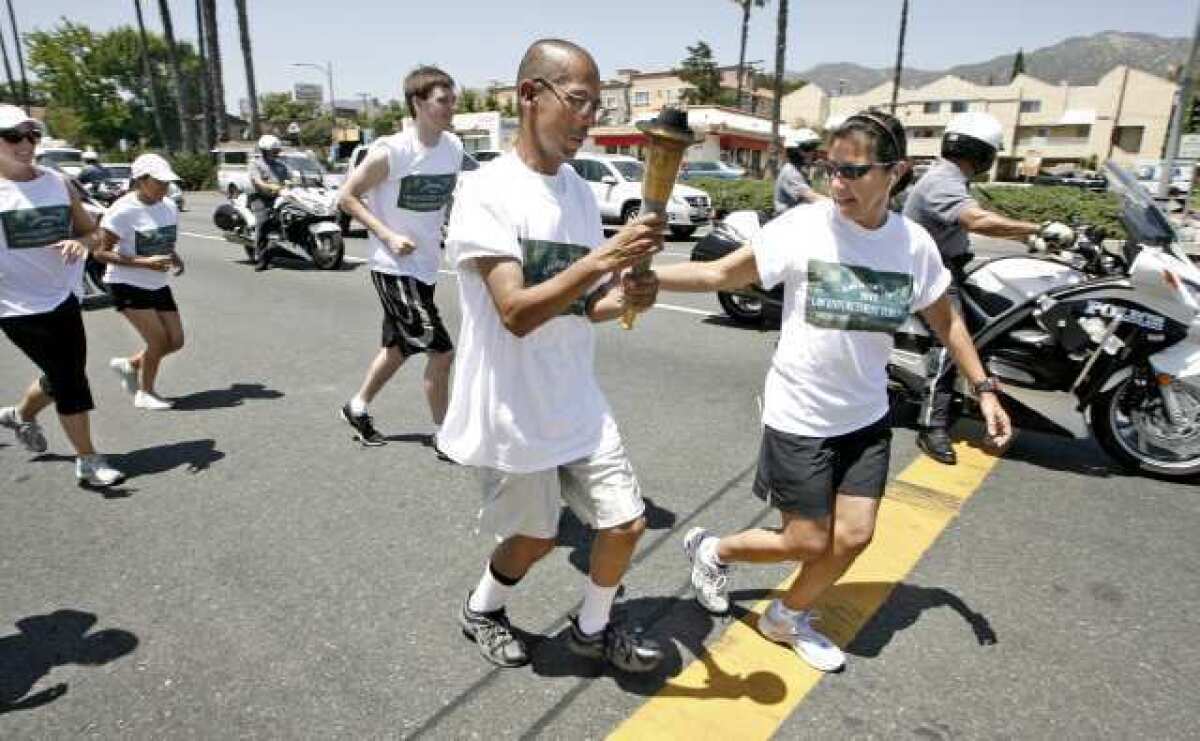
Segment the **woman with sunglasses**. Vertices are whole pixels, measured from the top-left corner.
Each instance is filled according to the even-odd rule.
[[[885,369],[896,329],[914,312],[920,312],[951,351],[979,394],[990,446],[1003,447],[1011,436],[1008,418],[997,400],[995,382],[986,376],[967,331],[945,294],[951,279],[932,240],[922,227],[888,209],[889,197],[903,187],[908,174],[904,128],[893,116],[870,110],[851,117],[833,131],[825,167],[831,178],[831,199],[791,209],[767,225],[753,241],[719,261],[666,266],[657,270],[662,290],[707,292],[735,290],[759,281],[764,287],[785,284],[782,336],[766,378],[762,441],[754,492],[782,514],[777,528],[757,528],[719,538],[698,526],[685,535],[684,550],[692,564],[692,582],[699,603],[713,613],[728,610],[726,587],[730,564],[800,561],[801,571],[783,598],[773,601],[757,625],[766,638],[792,646],[802,659],[818,670],[833,671],[845,664],[842,650],[812,626],[812,608],[870,543],[887,478],[891,436]]]
[[[182,274],[185,266],[176,251],[178,211],[173,201],[165,198],[171,182],[180,180],[166,160],[157,154],[142,154],[130,165],[133,189],[110,206],[101,221],[100,246],[93,256],[108,266],[104,278],[111,290],[115,306],[145,342],[145,347],[134,356],[113,358],[109,366],[120,377],[124,390],[132,395],[135,408],[156,411],[170,409],[174,404],[158,395],[154,386],[162,358],[183,348],[184,335],[179,312],[168,283],[167,273]]]
[[[76,291],[80,288],[86,248],[83,242],[91,240],[97,227],[61,174],[34,164],[35,148],[42,135],[41,125],[16,106],[0,104],[0,329],[44,374],[30,385],[16,406],[0,409],[0,426],[14,430],[18,441],[30,452],[39,453],[46,451],[47,441],[35,417],[51,403],[55,404],[63,430],[77,454],[75,471],[78,481],[95,486],[112,486],[125,477],[96,452],[91,439],[89,413],[94,406],[86,371],[86,337]]]

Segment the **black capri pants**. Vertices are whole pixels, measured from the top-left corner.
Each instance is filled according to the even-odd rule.
[[[44,373],[39,381],[43,391],[54,400],[57,412],[62,415],[71,415],[94,410],[94,403],[86,373],[86,338],[80,306],[76,297],[72,294],[52,311],[40,314],[0,318],[0,330]]]

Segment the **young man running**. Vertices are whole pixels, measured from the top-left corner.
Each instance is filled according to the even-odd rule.
[[[449,132],[456,100],[452,78],[436,67],[418,67],[406,77],[404,85],[406,103],[416,124],[378,142],[346,182],[339,201],[342,209],[367,227],[373,251],[370,260],[371,278],[383,306],[382,347],[370,365],[359,390],[339,411],[364,445],[383,446],[385,439],[375,428],[367,406],[410,356],[426,352],[428,358],[424,375],[424,388],[434,426],[440,426],[446,412],[449,374],[453,358],[453,345],[434,301],[434,290],[442,260],[441,239],[446,207],[456,183],[464,156],[460,140]]]

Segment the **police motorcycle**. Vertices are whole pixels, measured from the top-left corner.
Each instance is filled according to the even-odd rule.
[[[1170,222],[1128,172],[1111,162],[1105,165],[1111,188],[1121,199],[1121,219],[1129,235],[1119,251],[1105,247],[1100,235],[1083,228],[1085,237],[1069,247],[1037,253],[992,258],[969,267],[961,294],[961,310],[985,367],[1001,381],[1006,400],[1020,425],[1085,438],[1092,434],[1107,454],[1128,470],[1176,480],[1200,475],[1200,269],[1180,250]],[[898,330],[888,369],[893,398],[919,403],[927,382],[925,375],[930,333],[915,316]],[[1062,394],[1074,396],[1074,411],[1058,414]],[[960,377],[956,396],[967,399],[966,388]]]
[[[339,216],[336,192],[302,175],[299,180],[288,180],[271,208],[275,223],[279,225],[280,231],[267,235],[275,255],[286,254],[299,259],[311,261],[318,269],[333,270],[341,266],[345,251],[343,236],[338,222]],[[249,204],[256,196],[252,193],[240,193],[218,206],[213,215],[214,222],[228,241],[243,245],[248,260],[256,260],[256,218]]]

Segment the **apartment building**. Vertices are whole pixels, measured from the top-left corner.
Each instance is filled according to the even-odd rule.
[[[980,85],[949,75],[921,87],[900,89],[896,115],[904,122],[909,140],[909,154],[919,161],[937,157],[945,127],[954,114],[970,111],[985,111],[997,117],[1004,129],[1005,146],[991,175],[994,179],[1013,180],[1056,165],[1093,165],[1111,158],[1125,165],[1161,158],[1177,85],[1169,80],[1125,66],[1114,67],[1093,86],[1055,85],[1022,73],[1006,85]],[[826,129],[832,121],[870,107],[888,108],[893,90],[890,82],[858,95],[831,96],[817,85],[808,85],[784,97],[781,103],[783,120],[791,125]]]

